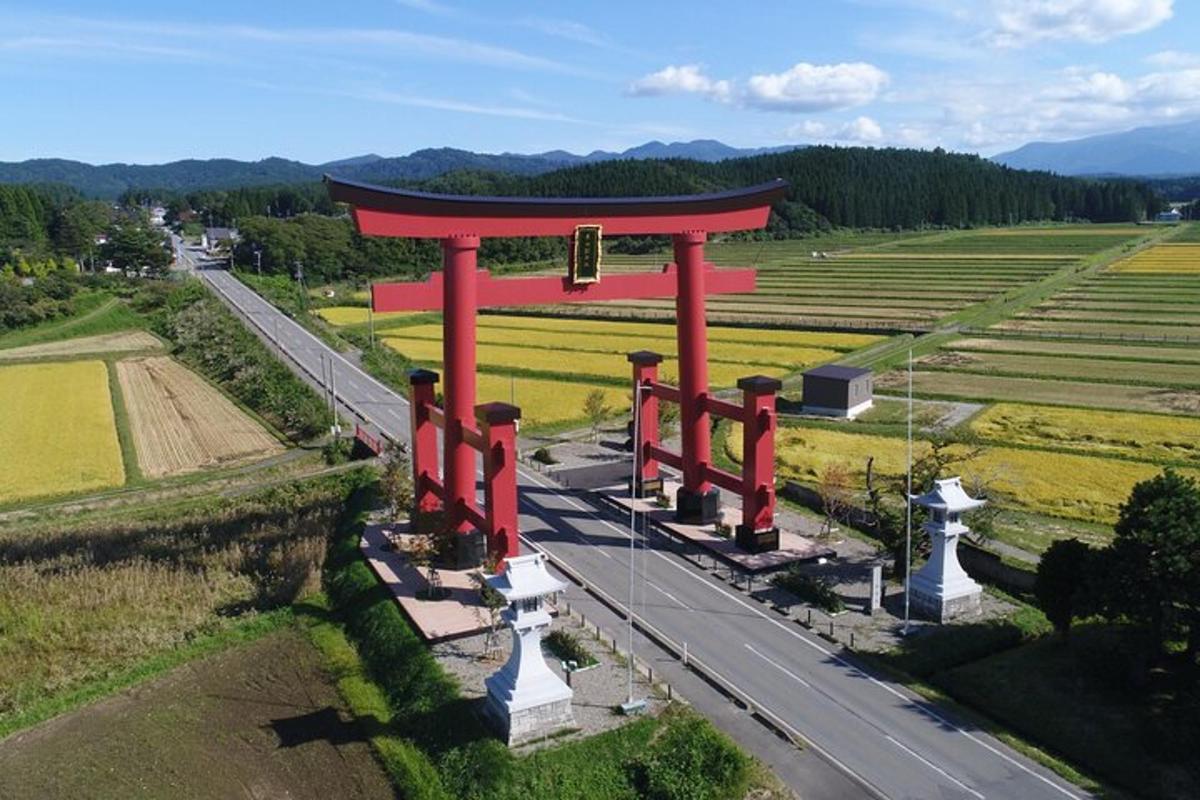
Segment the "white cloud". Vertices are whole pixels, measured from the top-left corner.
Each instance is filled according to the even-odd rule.
[[[692,65],[668,66],[658,72],[647,75],[633,82],[628,88],[628,94],[635,96],[657,96],[678,93],[687,93],[698,94],[720,101],[728,101],[732,91],[731,82],[724,80],[714,80],[703,74],[700,65]]]
[[[1172,16],[1174,0],[994,0],[995,27],[986,38],[997,47],[1023,47],[1043,40],[1077,40],[1092,43],[1101,43],[1120,36],[1138,33],[1154,28]]]
[[[868,116],[860,116],[839,126],[835,126],[815,120],[805,120],[790,127],[786,133],[787,138],[802,141],[829,141],[859,144],[876,144],[883,141],[884,133],[878,122]]]
[[[1173,50],[1166,50],[1152,54],[1144,60],[1151,65],[1163,69],[1174,69],[1194,67],[1200,66],[1200,53],[1192,53]]]
[[[872,118],[865,116],[860,116],[845,124],[840,130],[838,138],[847,141],[862,143],[877,143],[882,141],[884,137],[881,126]]]
[[[802,62],[781,73],[754,75],[748,81],[743,100],[749,106],[766,110],[805,112],[850,108],[863,105],[875,99],[889,81],[888,74],[871,64],[861,62],[817,65]]]

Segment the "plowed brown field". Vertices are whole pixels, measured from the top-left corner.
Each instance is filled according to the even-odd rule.
[[[147,331],[123,331],[113,333],[82,337],[0,350],[0,360],[13,360],[57,357],[114,352],[130,352],[144,350],[156,350],[162,348],[162,342]]]
[[[165,355],[124,360],[117,363],[117,372],[130,420],[139,466],[146,477],[156,478],[180,474],[270,455],[284,450],[280,443],[218,391],[192,372]]]

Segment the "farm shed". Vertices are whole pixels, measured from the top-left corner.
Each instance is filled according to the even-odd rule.
[[[873,387],[871,370],[867,369],[836,365],[825,365],[803,372],[803,413],[853,418],[872,406]]]

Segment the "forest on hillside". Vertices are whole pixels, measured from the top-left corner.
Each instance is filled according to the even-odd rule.
[[[774,207],[767,230],[746,236],[794,239],[837,228],[905,229],[970,227],[1052,221],[1122,222],[1142,220],[1165,206],[1152,186],[1140,181],[1082,179],[1012,169],[977,156],[930,151],[822,146],[715,162],[684,160],[616,160],[572,167],[536,175],[461,170],[423,181],[396,181],[395,185],[435,192],[521,196],[617,196],[689,194],[743,187],[782,177],[790,183],[787,198]],[[120,200],[128,207],[164,202],[170,222],[239,227],[242,238],[234,254],[237,263],[273,273],[291,273],[299,262],[316,281],[391,274],[420,274],[439,261],[435,243],[361,238],[319,182],[184,192],[151,188],[127,191]],[[7,187],[10,197],[0,196],[0,249],[50,243],[55,252],[80,252],[84,241],[61,242],[67,209],[95,207],[72,190]],[[487,240],[480,261],[491,267],[561,258],[566,246],[556,239]],[[647,243],[613,243],[617,247],[654,246]]]

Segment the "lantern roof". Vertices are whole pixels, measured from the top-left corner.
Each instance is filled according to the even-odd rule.
[[[931,509],[939,509],[951,512],[970,510],[984,505],[987,501],[970,497],[962,487],[960,476],[946,479],[935,480],[933,489],[919,496],[913,497],[913,503]]]
[[[567,587],[567,583],[551,576],[546,568],[546,556],[540,553],[506,559],[504,573],[486,578],[489,585],[503,595],[506,601],[510,603],[533,597],[539,597],[561,591]]]

